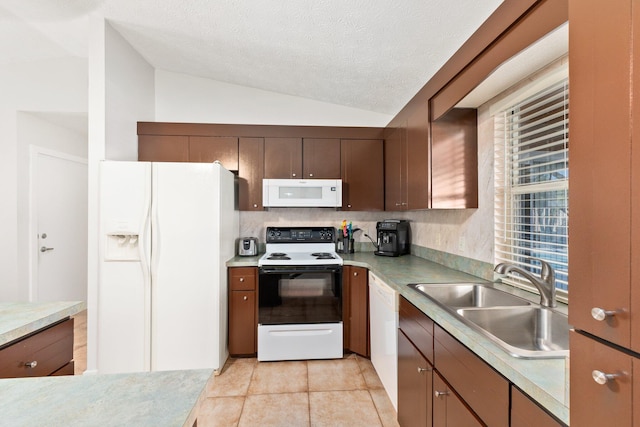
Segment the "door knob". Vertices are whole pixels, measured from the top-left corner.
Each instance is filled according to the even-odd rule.
[[[40,252],[44,252],[42,253],[53,250],[55,248],[51,248],[43,246],[40,248]]]

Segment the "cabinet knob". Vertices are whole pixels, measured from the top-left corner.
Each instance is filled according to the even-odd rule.
[[[244,280],[244,277],[240,277],[239,280],[240,282],[244,282],[245,278]]]
[[[397,202],[396,201],[395,206],[397,206],[397,207],[402,205],[402,203]]]
[[[434,394],[435,394],[435,397],[440,397],[449,395],[449,391],[445,390],[446,391],[438,391],[436,390]]]
[[[314,176],[313,173],[310,173],[309,176],[312,177]]]
[[[406,206],[408,204],[406,202],[402,202],[401,204],[402,206]]]
[[[591,309],[591,315],[595,320],[599,321],[603,321],[608,318],[611,317],[615,316],[618,312],[619,311],[615,311],[605,310],[599,307],[595,307]]]
[[[429,371],[429,368],[425,368],[417,367],[417,372],[420,373],[426,372]]]
[[[292,173],[292,177],[296,177],[296,173]]]
[[[611,381],[615,380],[616,378],[622,376],[619,374],[608,374],[603,372],[599,370],[593,370],[592,373],[592,377],[595,382],[601,385],[604,385]]]
[[[25,363],[25,366],[31,368],[35,368],[37,366],[38,362],[34,360],[34,361],[29,362]]]
[[[243,298],[244,301],[247,301],[248,300],[248,296],[245,295]]]
[[[358,276],[358,272],[353,272],[353,276]]]
[[[353,206],[351,204],[347,204],[347,207],[350,208]]]

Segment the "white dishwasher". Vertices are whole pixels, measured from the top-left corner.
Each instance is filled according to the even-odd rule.
[[[397,353],[398,307],[398,293],[371,272],[369,272],[370,331],[371,361],[394,407],[397,412]]]

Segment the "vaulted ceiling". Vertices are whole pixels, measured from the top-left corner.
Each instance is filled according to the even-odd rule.
[[[396,114],[426,82],[500,4],[502,0],[219,0],[0,0],[0,63],[66,56],[87,56],[89,16],[93,14],[106,19],[155,68],[387,114]]]

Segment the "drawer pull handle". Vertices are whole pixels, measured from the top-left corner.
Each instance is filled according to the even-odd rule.
[[[449,391],[445,390],[446,391],[435,391],[435,397],[440,397],[449,395]]]
[[[430,370],[429,368],[424,368],[418,367],[417,369],[418,373],[421,373],[426,372]]]
[[[34,361],[29,362],[25,363],[25,366],[31,368],[35,368],[37,366],[38,362],[34,360]]]
[[[606,384],[610,381],[612,381],[621,376],[620,374],[607,374],[599,370],[593,370],[592,373],[592,377],[595,382],[601,385],[605,385]]]
[[[591,309],[591,315],[595,320],[599,321],[603,321],[608,318],[615,316],[618,312],[619,311],[615,311],[605,310],[599,307],[595,307]]]
[[[240,282],[244,282],[245,278],[244,280],[244,277],[240,277],[239,280]]]
[[[247,301],[248,299],[247,295],[246,297],[245,295],[243,298],[244,301]]]

